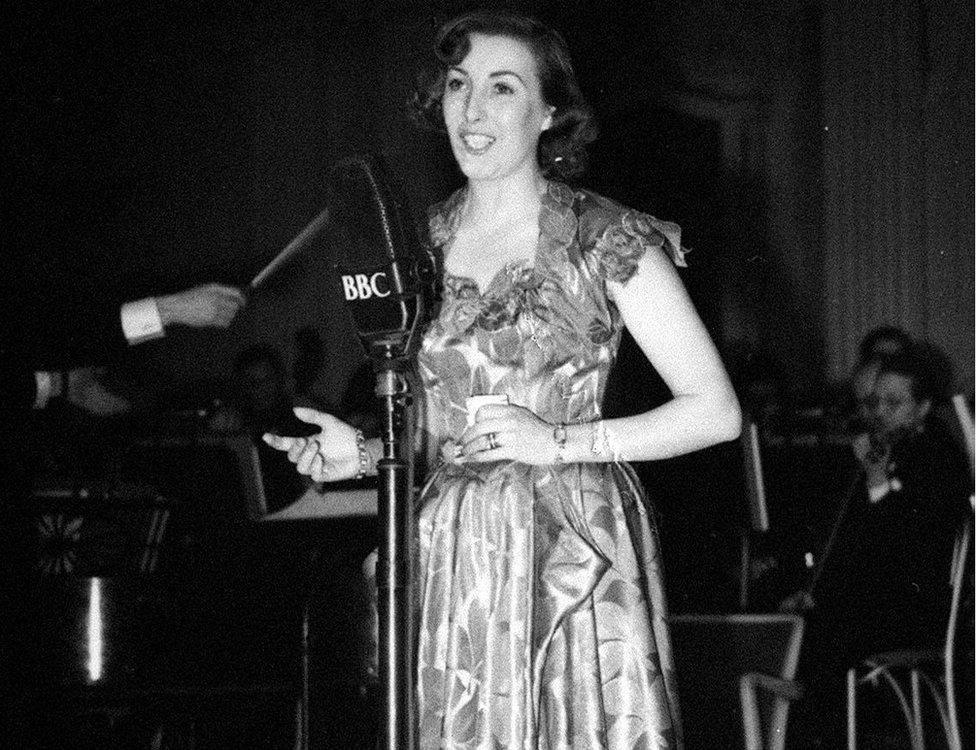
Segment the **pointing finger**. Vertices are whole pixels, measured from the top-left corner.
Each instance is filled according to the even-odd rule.
[[[262,438],[266,444],[278,450],[285,451],[290,449],[294,440],[294,438],[282,436],[271,433],[264,433]]]

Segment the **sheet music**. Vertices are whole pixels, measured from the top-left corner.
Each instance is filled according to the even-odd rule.
[[[338,490],[320,490],[313,484],[299,499],[282,509],[262,517],[262,522],[319,519],[329,519],[377,515],[377,491],[376,487]]]

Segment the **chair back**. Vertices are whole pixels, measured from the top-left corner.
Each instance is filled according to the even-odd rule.
[[[960,612],[963,599],[963,589],[967,580],[972,581],[970,563],[973,538],[973,517],[968,516],[956,538],[953,553],[951,572],[952,595],[946,636],[944,656],[944,670],[949,732],[950,747],[960,747],[958,705],[955,692],[956,638],[959,625]]]
[[[730,615],[674,615],[669,618],[674,651],[686,746],[687,750],[744,747],[740,703],[740,676],[747,673],[759,673],[786,680],[793,680],[796,674],[804,624],[801,616],[794,614],[734,614]],[[765,696],[760,699],[760,712],[763,726],[785,726],[788,701]]]
[[[952,593],[947,636],[947,643],[951,642],[958,622],[959,612],[963,596],[963,589],[969,570],[968,562],[973,542],[973,518],[968,516],[958,532],[954,544],[950,572],[950,582]]]
[[[962,394],[954,394],[951,401],[956,421],[958,438],[966,454],[971,472],[976,476],[976,436],[974,436],[974,423],[973,416],[966,399]]]

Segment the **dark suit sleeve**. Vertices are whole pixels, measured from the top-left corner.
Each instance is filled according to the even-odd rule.
[[[32,407],[36,399],[36,378],[33,370],[25,368],[15,360],[11,360],[5,351],[0,347],[0,400],[4,409],[24,409]]]
[[[913,448],[900,457],[895,473],[903,483],[903,493],[914,499],[927,511],[923,516],[941,533],[948,533],[951,537],[961,521],[968,506],[968,498],[973,492],[973,483],[967,460],[960,447],[948,432],[937,424],[933,424],[927,430],[923,437],[914,444]]]
[[[61,371],[84,365],[108,364],[127,348],[120,317],[121,301],[114,299],[72,300],[65,291],[60,301],[52,295],[27,295],[21,291],[5,298],[0,311],[0,397],[3,408],[31,408],[36,398],[36,371]]]
[[[128,345],[123,333],[120,314],[123,299],[90,297],[83,299],[43,299],[33,306],[33,312],[28,314],[21,330],[11,332],[15,342],[14,347],[20,350],[35,369],[67,369],[74,366],[104,364],[124,351]]]

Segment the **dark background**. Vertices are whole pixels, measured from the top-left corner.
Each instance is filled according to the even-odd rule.
[[[321,209],[328,166],[346,152],[380,150],[417,215],[459,183],[446,145],[438,134],[420,133],[406,119],[403,108],[415,75],[426,62],[434,28],[465,3],[297,3],[271,9],[254,4],[138,4],[73,2],[50,8],[23,3],[7,11],[4,172],[9,176],[3,243],[31,318],[59,315],[44,299],[89,295],[122,299],[173,290],[208,279],[243,285]],[[742,337],[736,308],[762,309],[769,300],[749,298],[780,272],[762,247],[762,187],[731,171],[722,121],[678,102],[689,91],[698,98],[739,98],[737,79],[771,72],[753,45],[780,12],[719,13],[696,42],[713,45],[698,52],[733,64],[724,81],[692,81],[670,56],[657,25],[679,28],[688,23],[667,4],[526,4],[565,31],[585,89],[604,125],[587,185],[685,227],[684,242],[695,251],[687,282],[711,330],[731,351]],[[325,395],[343,383],[357,355],[347,325],[333,300],[328,258],[311,258],[250,305],[229,335],[194,332],[135,351],[125,364],[137,384],[152,391],[172,386],[175,380],[221,375],[234,349],[247,340],[289,341],[290,330],[310,323],[318,326],[338,358],[319,384]],[[812,172],[818,147],[816,81],[798,83],[811,124],[792,146],[799,168]],[[814,320],[801,321],[812,345],[783,353],[802,386],[812,383],[820,334]],[[801,47],[816,50],[816,16],[800,4],[791,33]],[[790,319],[795,302],[780,289],[776,295],[777,318]],[[806,221],[815,222],[818,204],[808,205]]]
[[[685,244],[694,250],[685,280],[734,373],[751,357],[771,358],[791,390],[817,397],[825,384],[844,380],[859,337],[875,324],[896,323],[948,350],[964,393],[972,390],[972,165],[958,150],[971,148],[972,10],[934,0],[877,13],[840,2],[547,2],[508,3],[534,12],[565,32],[583,85],[603,125],[586,185],[683,226]],[[367,149],[381,152],[417,216],[460,182],[440,135],[419,132],[407,122],[403,106],[440,22],[477,2],[339,2],[253,3],[8,3],[4,12],[3,247],[27,319],[58,315],[44,299],[89,296],[130,298],[212,279],[243,285],[322,208],[327,168],[343,154]],[[195,332],[136,350],[126,363],[132,379],[152,393],[189,379],[220,376],[241,343],[260,339],[284,346],[291,358],[291,332],[302,325],[316,325],[336,358],[318,386],[326,399],[346,382],[359,354],[336,300],[327,257],[310,257],[250,305],[229,335]],[[887,55],[893,60],[881,77],[869,75]]]

